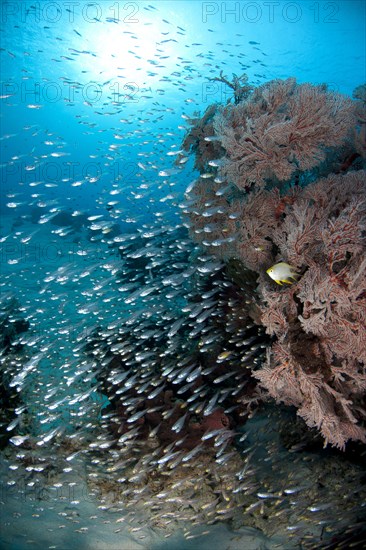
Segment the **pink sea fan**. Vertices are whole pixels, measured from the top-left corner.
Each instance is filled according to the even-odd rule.
[[[257,188],[264,187],[269,180],[274,178],[280,182],[288,181],[296,170],[308,170],[318,165],[324,160],[328,148],[341,146],[350,135],[355,123],[355,116],[352,100],[338,93],[326,91],[325,86],[315,86],[308,84],[296,84],[295,79],[291,78],[284,81],[274,80],[259,87],[249,99],[235,106],[231,105],[222,108],[214,119],[215,132],[220,137],[222,145],[226,151],[227,159],[221,169],[221,175],[241,189],[249,189],[253,184]]]
[[[259,288],[262,299],[262,322],[276,339],[265,365],[254,373],[272,397],[287,404],[294,405],[309,427],[317,427],[326,441],[343,449],[348,438],[366,441],[366,432],[359,421],[366,421],[365,399],[366,389],[366,269],[365,247],[366,225],[366,170],[342,175],[332,175],[315,183],[298,193],[295,203],[288,205],[283,223],[272,229],[271,239],[282,255],[291,260],[294,265],[305,270],[297,283],[283,289],[271,289],[272,284],[261,277]]]
[[[293,79],[273,81],[257,88],[238,103],[215,109],[213,121],[216,138],[220,138],[224,153],[211,178],[201,177],[191,194],[187,209],[191,234],[213,255],[225,260],[234,259],[245,277],[250,270],[252,280],[257,276],[255,295],[249,303],[256,303],[254,322],[262,324],[273,339],[266,362],[252,372],[262,385],[259,389],[278,401],[294,406],[307,425],[320,431],[326,442],[343,449],[348,439],[366,440],[366,232],[366,173],[363,160],[364,116],[364,96],[359,93],[357,102],[339,94],[327,91],[324,86],[300,85]],[[280,287],[268,278],[265,270],[279,261],[288,262],[300,275],[294,284]]]

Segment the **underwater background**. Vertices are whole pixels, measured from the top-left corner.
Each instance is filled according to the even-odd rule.
[[[116,1],[95,2],[1,1],[1,139],[0,266],[1,270],[0,351],[0,549],[165,549],[362,548],[365,543],[366,297],[365,267],[366,49],[366,7],[362,0],[276,2]]]

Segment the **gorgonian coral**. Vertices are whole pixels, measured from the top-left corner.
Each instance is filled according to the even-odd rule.
[[[364,428],[356,425],[358,420],[366,418],[363,405],[366,388],[366,277],[365,240],[366,198],[365,187],[366,171],[359,171],[322,179],[299,192],[294,203],[286,207],[282,221],[270,237],[278,252],[277,257],[286,257],[290,263],[299,269],[302,275],[295,285],[278,290],[262,276],[258,290],[262,297],[263,309],[262,322],[277,341],[268,355],[266,365],[254,374],[275,399],[296,405],[299,413],[310,426],[319,428],[325,440],[342,448],[349,438],[366,440]]]
[[[212,254],[227,261],[235,257],[245,269],[256,273],[258,285],[253,299],[262,315],[260,321],[275,341],[268,349],[267,362],[253,373],[271,397],[288,404],[295,405],[307,424],[320,430],[326,442],[344,449],[347,439],[366,440],[363,424],[366,419],[365,403],[366,381],[366,287],[365,266],[366,172],[364,168],[364,97],[358,92],[356,101],[318,86],[299,84],[292,78],[285,81],[276,80],[260,86],[240,103],[222,107],[213,119],[215,133],[226,153],[208,163],[217,170],[211,179],[199,178],[189,194],[185,208],[192,236]],[[266,274],[267,268],[279,261],[287,262],[300,273],[297,282],[290,286],[278,287]]]
[[[222,145],[226,151],[226,160],[220,170],[221,175],[242,189],[248,188],[252,185],[263,188],[270,180],[281,181],[288,181],[298,170],[302,171],[312,169],[326,159],[327,148],[337,148],[345,142],[355,124],[352,102],[349,98],[333,92],[327,92],[323,86],[313,86],[309,84],[298,85],[293,77],[284,81],[275,80],[257,88],[249,99],[235,106],[230,105],[223,108],[215,118],[214,125],[216,135],[220,137]]]

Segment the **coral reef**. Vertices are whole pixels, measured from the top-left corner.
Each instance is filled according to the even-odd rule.
[[[300,457],[296,454],[306,448],[319,448],[319,438],[304,433],[305,421],[284,418],[271,404],[264,404],[266,397],[254,377],[264,363],[264,351],[271,341],[261,325],[262,307],[257,291],[256,273],[243,267],[242,262],[231,258],[224,263],[204,254],[189,240],[186,228],[178,227],[171,231],[158,230],[120,236],[115,241],[122,259],[122,268],[116,275],[120,289],[129,307],[129,315],[117,326],[96,329],[79,352],[85,351],[87,363],[93,362],[99,391],[109,398],[100,415],[100,431],[82,443],[83,452],[88,454],[89,487],[104,507],[113,510],[124,504],[137,521],[137,530],[148,510],[151,524],[167,536],[183,526],[185,537],[191,537],[191,528],[226,521],[235,529],[245,525],[261,529],[268,536],[288,533],[288,525],[293,529],[293,539],[308,537],[308,542],[317,538],[313,531],[314,511],[324,496],[333,502],[331,515],[320,507],[318,517],[334,535],[341,525],[333,519],[342,505],[342,526],[349,522],[349,514],[359,506],[359,494],[348,499],[346,510],[334,491],[340,472],[349,471],[349,490],[358,485],[363,467],[343,464],[341,455],[335,453],[327,458],[316,454],[303,464],[306,471],[293,473]],[[328,470],[328,483],[323,482],[324,468]],[[283,432],[287,437],[288,451],[284,449]]]
[[[349,439],[366,441],[365,421],[366,365],[366,310],[365,241],[366,187],[365,156],[365,104],[362,86],[355,93],[356,101],[318,86],[299,84],[292,78],[285,81],[275,80],[248,92],[242,101],[217,109],[213,119],[214,135],[226,152],[220,158],[204,157],[204,170],[211,169],[213,177],[205,178],[203,173],[188,191],[184,207],[191,235],[211,254],[225,261],[234,258],[241,263],[243,271],[248,270],[257,274],[257,287],[251,296],[256,310],[253,319],[263,325],[274,340],[268,350],[266,363],[252,373],[273,398],[296,407],[309,426],[319,429],[325,441],[342,449]],[[280,288],[265,275],[266,270],[278,261],[286,261],[299,275],[295,284]],[[194,151],[199,155],[200,147],[196,145]]]
[[[13,333],[2,342],[5,383],[26,399],[33,426],[26,428],[23,404],[3,424],[4,431],[15,427],[4,453],[10,469],[9,487],[19,484],[22,497],[29,486],[38,495],[51,486],[53,498],[62,501],[56,489],[75,487],[80,472],[87,480],[87,495],[97,499],[99,510],[115,513],[116,534],[122,521],[134,521],[134,533],[147,523],[169,535],[182,528],[187,539],[197,525],[206,533],[209,526],[223,520],[234,529],[249,525],[294,547],[313,548],[332,542],[349,528],[349,537],[360,537],[357,522],[364,520],[365,362],[365,209],[364,112],[363,89],[356,91],[354,100],[328,92],[324,86],[297,85],[294,80],[274,81],[254,90],[244,77],[233,77],[234,101],[222,107],[210,105],[202,117],[193,118],[182,148],[193,152],[200,175],[187,189],[182,207],[184,223],[171,226],[160,217],[125,234],[109,222],[92,223],[90,241],[105,244],[113,257],[114,308],[119,312],[112,320],[98,316],[96,326],[78,336],[72,350],[75,359],[60,368],[60,378],[47,377],[47,393],[42,394],[32,380],[32,368],[40,358],[35,355],[29,363],[12,353],[23,340]],[[265,273],[270,267],[284,261],[296,275],[293,284],[279,286]],[[73,497],[61,516],[76,522],[78,500]],[[14,312],[5,310],[5,329],[13,326]],[[229,85],[223,73],[216,79]],[[321,449],[324,442],[337,448]]]

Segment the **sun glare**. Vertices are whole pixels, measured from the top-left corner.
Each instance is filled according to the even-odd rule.
[[[90,77],[98,81],[103,80],[115,79],[113,93],[126,93],[126,85],[140,85],[147,76],[150,83],[156,77],[160,78],[160,72],[157,68],[165,68],[172,62],[170,54],[174,50],[173,46],[164,44],[164,49],[158,44],[161,39],[160,29],[155,26],[146,26],[142,24],[130,24],[106,22],[101,22],[96,25],[84,24],[80,33],[85,41],[89,46],[88,50],[83,49],[83,71]],[[168,57],[164,61],[164,67],[161,62],[162,49]],[[117,78],[120,82],[120,86],[117,86]]]

